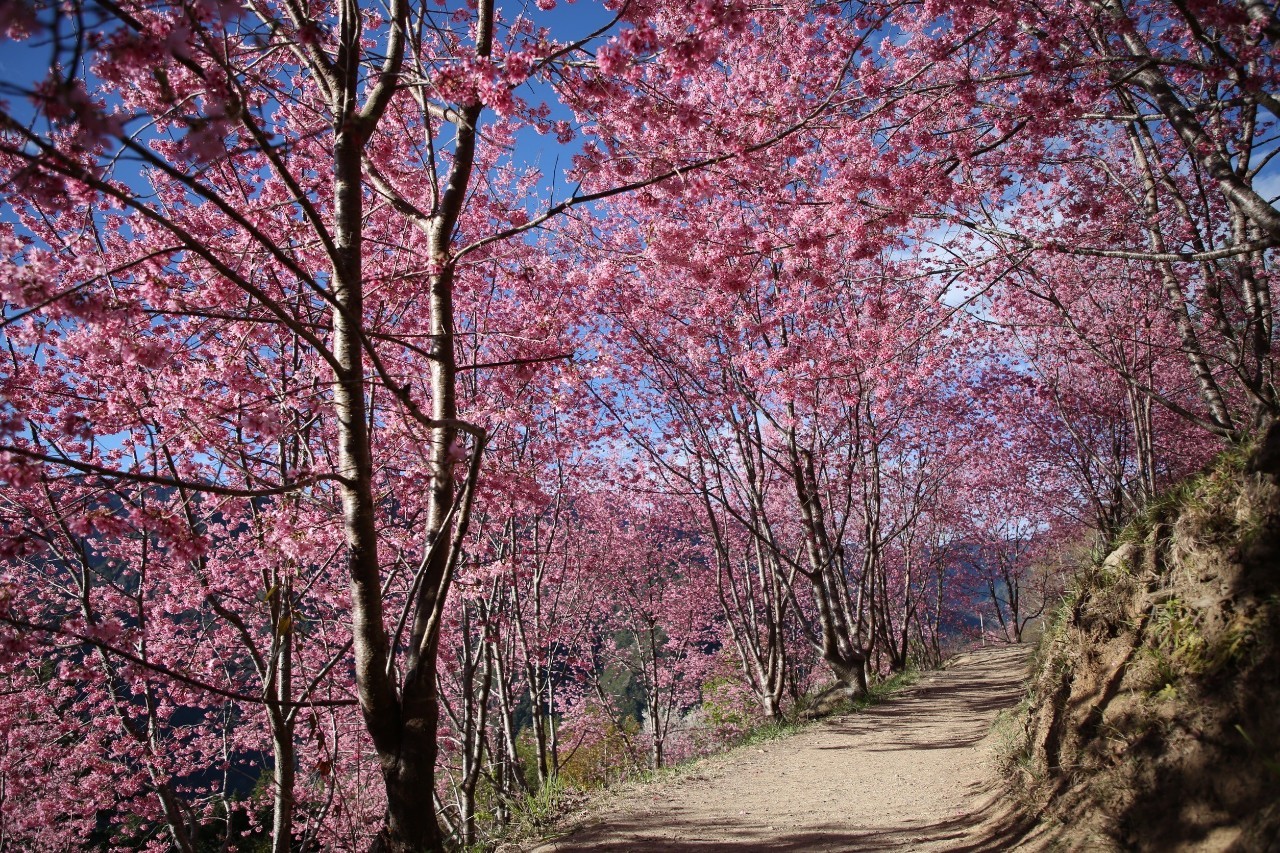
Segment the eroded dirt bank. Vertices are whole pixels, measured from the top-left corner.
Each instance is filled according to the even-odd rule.
[[[634,786],[591,804],[590,813],[575,816],[576,831],[534,849],[539,853],[641,850],[688,851],[896,851],[992,851],[1009,849],[1018,834],[1013,804],[1006,801],[996,765],[991,725],[1000,711],[1015,706],[1022,695],[1028,656],[1027,647],[994,647],[962,655],[945,670],[928,675],[888,703],[854,715],[830,719],[792,736],[709,759],[675,779]]]
[[[1042,836],[1059,849],[1099,851],[1280,853],[1280,553],[1280,428],[1277,424],[1254,450],[1225,452],[1207,471],[1171,488],[1119,533],[1109,556],[1083,566],[1041,650],[1044,663],[1030,687],[1032,711],[1016,754],[1038,814],[1047,815]]]

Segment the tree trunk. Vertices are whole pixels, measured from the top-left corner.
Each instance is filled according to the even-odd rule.
[[[849,691],[854,698],[865,696],[869,691],[865,654],[834,651],[830,653],[825,648],[823,658],[835,676]]]

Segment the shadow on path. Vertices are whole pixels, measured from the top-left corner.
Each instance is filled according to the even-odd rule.
[[[722,853],[766,850],[781,853],[808,853],[812,851],[879,851],[900,849],[913,850],[925,845],[958,853],[996,853],[1010,849],[1026,834],[1030,823],[1011,807],[992,797],[984,807],[975,812],[936,822],[904,827],[860,827],[855,829],[845,826],[814,827],[799,831],[783,831],[764,835],[755,827],[716,827],[717,839],[704,841],[696,839],[706,827],[674,823],[664,827],[671,833],[683,837],[656,839],[649,834],[653,827],[652,819],[613,820],[607,825],[584,829],[546,849],[566,853],[621,853],[625,851],[659,850],[674,853]]]
[[[970,653],[884,704],[859,714],[833,719],[768,747],[730,755],[722,765],[669,782],[642,787],[615,811],[598,813],[573,834],[535,849],[541,853],[598,853],[645,850],[702,853],[718,851],[846,851],[941,850],[982,853],[1011,849],[1026,832],[1029,823],[1006,798],[990,760],[991,743],[982,744],[998,711],[1015,706],[1021,696],[1027,656],[1025,648],[993,648]]]

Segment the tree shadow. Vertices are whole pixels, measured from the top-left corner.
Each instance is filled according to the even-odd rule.
[[[682,816],[676,804],[660,805],[647,813],[630,812],[611,816],[598,825],[585,825],[566,838],[537,848],[544,853],[606,853],[610,851],[673,851],[677,853],[714,853],[718,851],[861,851],[942,849],[964,853],[993,853],[1011,848],[1035,825],[1013,802],[998,792],[991,793],[970,811],[941,819],[924,819],[891,825],[852,825],[837,822],[798,829],[768,826],[768,815],[759,815],[736,822],[724,818],[708,820],[706,814]],[[1017,702],[1025,672],[1025,648],[991,650],[982,655],[982,671],[962,674],[955,671],[979,662],[972,660],[897,695],[892,702],[858,714],[825,720],[821,725],[833,734],[849,737],[847,744],[811,745],[805,748],[856,753],[971,749],[988,735],[993,715]],[[930,716],[963,720],[958,724],[918,725],[925,708]],[[987,784],[975,781],[961,789],[977,798]],[[883,738],[888,742],[867,745],[866,735]],[[786,823],[791,818],[778,813],[776,823]]]
[[[1010,801],[994,795],[974,811],[938,821],[889,827],[833,825],[790,832],[754,825],[708,827],[676,820],[664,822],[659,835],[652,823],[639,816],[611,820],[608,825],[581,829],[570,838],[539,848],[548,853],[618,853],[622,851],[670,851],[676,853],[736,853],[767,850],[779,853],[820,853],[824,851],[872,851],[913,850],[928,845],[960,853],[996,853],[1010,848],[1026,835],[1033,823]],[[710,829],[718,836],[713,840],[700,839]]]

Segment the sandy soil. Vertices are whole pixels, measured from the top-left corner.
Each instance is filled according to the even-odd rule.
[[[1018,704],[1029,654],[1025,647],[996,647],[965,654],[886,703],[862,713],[827,720],[790,737],[710,758],[674,778],[635,786],[591,802],[588,813],[569,819],[570,833],[533,849],[538,853],[659,850],[686,853],[709,851],[999,851],[1014,847],[1021,832],[1012,804],[1004,801],[995,763],[991,726],[998,712]]]

